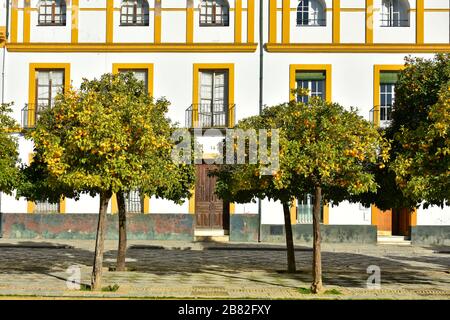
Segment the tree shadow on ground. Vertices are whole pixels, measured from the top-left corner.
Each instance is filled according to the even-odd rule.
[[[123,284],[134,283],[135,279],[149,275],[156,280],[181,279],[201,282],[205,278],[214,278],[214,282],[253,283],[257,285],[263,285],[295,288],[311,281],[312,252],[305,247],[298,246],[296,256],[298,272],[292,275],[281,271],[286,270],[286,252],[281,250],[170,250],[158,248],[130,248],[127,253],[127,267],[134,271],[126,272],[105,272],[115,278],[119,279]],[[386,254],[382,257],[363,253],[343,252],[333,252],[324,250],[322,254],[323,262],[323,280],[326,285],[331,285],[360,288],[365,288],[368,277],[367,268],[374,265],[380,267],[383,285],[409,284],[434,286],[438,280],[430,275],[429,268],[412,265],[408,262],[420,261],[435,265],[431,270],[436,271],[448,266],[448,259],[439,254],[409,257]],[[65,282],[66,277],[64,273],[69,266],[78,265],[88,269],[92,267],[94,252],[86,249],[69,247],[63,243],[59,244],[42,241],[24,241],[8,246],[0,246],[0,275],[11,274],[40,274],[50,276]],[[117,250],[106,250],[104,257],[104,267],[114,267]]]

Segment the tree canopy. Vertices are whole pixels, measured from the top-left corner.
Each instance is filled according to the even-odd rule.
[[[19,179],[19,174],[18,164],[19,158],[18,152],[17,139],[12,136],[12,132],[18,129],[18,124],[10,117],[11,109],[11,105],[7,104],[1,104],[0,107],[0,191],[9,194],[17,187]]]

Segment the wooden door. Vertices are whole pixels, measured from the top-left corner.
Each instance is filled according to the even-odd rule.
[[[402,209],[396,209],[394,210],[393,219],[392,234],[395,235],[406,236],[410,236],[411,222],[412,214],[413,214],[410,210],[405,208],[400,208]]]
[[[213,229],[223,229],[227,226],[224,223],[224,203],[215,193],[216,177],[207,176],[209,171],[214,170],[215,166],[202,164],[203,165],[197,165],[196,170],[197,179],[196,180],[195,199],[196,221],[196,228]]]
[[[377,227],[379,236],[380,235],[392,235],[392,210],[387,210],[385,211],[379,210],[378,216],[378,220]]]

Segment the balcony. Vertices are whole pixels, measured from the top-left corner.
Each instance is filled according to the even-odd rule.
[[[390,106],[374,106],[370,111],[369,120],[376,126],[383,128],[385,128],[390,125],[391,121],[391,117],[392,107]]]
[[[29,129],[34,128],[36,124],[39,117],[39,113],[49,106],[46,104],[38,104],[40,105],[32,104],[25,104],[25,106],[21,111],[21,120],[22,128],[25,129]]]
[[[221,103],[214,103],[210,104],[194,104],[189,107],[186,111],[186,128],[201,128],[205,129],[214,128],[223,129],[235,126],[234,125],[234,117],[235,105],[229,105]]]

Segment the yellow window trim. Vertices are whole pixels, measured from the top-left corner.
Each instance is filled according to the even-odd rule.
[[[187,0],[186,17],[186,42],[187,44],[191,44],[193,43],[194,35],[194,13],[193,0]]]
[[[372,44],[373,42],[373,30],[374,26],[373,15],[374,10],[373,5],[373,0],[366,0],[366,10],[365,8],[366,16],[365,36],[365,40],[367,44]]]
[[[92,52],[96,53],[101,52],[125,52],[129,53],[138,52],[205,52],[209,53],[220,52],[245,52],[249,53],[257,51],[257,43],[195,43],[191,44],[181,43],[163,43],[159,44],[149,43],[112,43],[108,44],[102,43],[97,44],[91,43],[63,44],[51,43],[8,43],[6,46],[9,52]]]
[[[193,100],[194,112],[199,102],[199,74],[200,70],[228,70],[228,101],[229,105],[234,105],[234,92],[235,80],[234,63],[197,63],[193,65]],[[234,109],[229,110],[229,115],[230,123],[234,123]],[[198,119],[194,119],[194,123],[198,123]],[[193,114],[197,114],[198,118],[198,113],[196,112]]]
[[[325,100],[331,103],[332,97],[332,64],[290,64],[289,81],[289,101],[295,100],[295,95],[291,91],[296,89],[296,71],[321,71],[325,72]]]
[[[36,100],[36,70],[43,69],[55,69],[64,70],[64,82],[65,80],[64,87],[66,91],[71,85],[70,70],[70,63],[29,63],[29,90],[28,101],[29,105],[35,104]],[[28,125],[31,126],[35,125],[33,116],[30,112],[28,120]]]
[[[189,199],[189,213],[191,214],[195,214],[195,188],[196,187],[192,188],[191,193],[191,197]]]
[[[282,43],[286,44],[291,42],[290,41],[290,28],[291,30],[290,21],[290,13],[291,15],[290,8],[290,0],[283,0],[282,5]]]
[[[241,43],[242,41],[242,0],[235,0],[235,8],[234,12],[235,18],[235,33],[234,42],[237,43]]]
[[[30,15],[31,11],[30,4],[30,0],[24,0],[24,4],[23,21],[23,42],[25,43],[29,43],[30,41],[30,33],[31,29],[30,22]]]
[[[333,24],[332,25],[332,42],[335,43],[340,43],[340,9],[340,0],[333,0],[332,15]]]
[[[65,197],[61,197],[59,204],[59,213],[61,214],[65,214],[66,212],[66,199]],[[31,201],[27,201],[27,213],[30,214],[34,214],[35,208],[35,202]],[[32,162],[34,155],[33,153],[29,153],[28,158],[28,162],[30,166]]]
[[[404,65],[374,65],[373,92],[374,123],[374,124],[377,128],[380,124],[380,73],[384,71],[401,71],[404,67]]]
[[[117,195],[118,194],[114,193],[111,198],[111,214],[118,214],[118,208]],[[143,214],[149,214],[150,212],[150,200],[148,196],[144,196],[143,210]]]
[[[277,41],[277,0],[270,0],[269,5],[269,43],[276,43]]]
[[[74,43],[78,43],[78,34],[79,16],[79,9],[80,11],[79,4],[79,0],[72,0],[71,17],[71,42]]]
[[[114,1],[110,0],[107,0],[106,9],[106,43],[113,43],[114,20]]]
[[[12,0],[11,15],[11,30],[10,41],[13,42],[17,42],[18,30],[18,0]]]
[[[416,43],[419,44],[423,44],[424,42],[424,0],[416,0]]]
[[[154,43],[161,43],[161,27],[162,23],[161,10],[161,0],[155,0],[154,22]]]
[[[153,92],[154,72],[154,66],[153,64],[143,63],[113,63],[112,70],[113,74],[117,74],[121,69],[143,69],[147,70],[147,75],[148,91],[151,96],[153,96]]]
[[[247,0],[247,43],[253,43],[255,34],[254,35],[255,29],[255,0]]]

